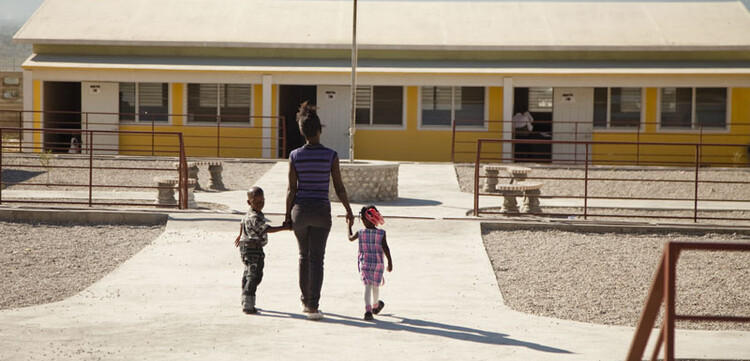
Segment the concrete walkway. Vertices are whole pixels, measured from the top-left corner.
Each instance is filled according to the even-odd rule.
[[[307,321],[302,314],[297,283],[297,246],[292,232],[271,233],[267,253],[265,275],[257,296],[261,315],[247,316],[240,312],[240,279],[243,267],[232,242],[237,233],[239,215],[183,212],[171,214],[165,234],[110,274],[76,296],[52,304],[0,311],[0,360],[288,360],[316,358],[323,360],[466,360],[624,360],[633,334],[633,328],[595,325],[527,315],[505,307],[481,239],[479,223],[445,218],[462,218],[473,205],[472,195],[460,192],[451,164],[402,164],[400,172],[400,200],[377,204],[385,216],[426,217],[422,219],[388,219],[385,225],[394,259],[394,268],[380,294],[387,306],[375,322],[363,321],[362,289],[356,266],[357,245],[347,241],[341,204],[332,205],[336,217],[327,248],[326,271],[321,308],[327,317],[320,322]],[[678,331],[677,338],[677,358],[750,359],[750,332]],[[284,210],[287,164],[278,163],[258,182],[266,191],[266,213],[281,214]],[[244,191],[196,194],[197,200],[225,204],[237,211],[246,211]],[[274,224],[280,224],[283,216],[271,215]]]

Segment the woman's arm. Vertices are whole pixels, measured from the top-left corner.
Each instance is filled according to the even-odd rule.
[[[331,172],[332,179],[334,187],[336,194],[341,202],[345,208],[347,213],[346,216],[347,224],[351,226],[354,222],[354,218],[349,202],[347,193],[344,185],[342,179],[340,171],[340,164],[338,156],[336,156],[333,161]]]
[[[349,224],[348,229],[348,239],[351,241],[358,239],[358,231],[357,233],[353,233],[351,224]]]
[[[382,240],[382,245],[383,251],[387,259],[388,263],[387,267],[387,271],[390,272],[392,271],[392,260],[389,247],[388,246],[386,239],[386,235],[384,233]]]
[[[289,163],[288,184],[288,188],[286,202],[286,208],[285,219],[284,223],[291,224],[292,219],[291,216],[291,212],[294,202],[295,197],[297,192],[297,184],[298,178],[296,170],[290,159]]]

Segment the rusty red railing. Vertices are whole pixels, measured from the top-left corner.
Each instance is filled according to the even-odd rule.
[[[105,201],[97,200],[93,191],[103,189],[130,190],[160,190],[160,186],[154,184],[151,174],[175,175],[177,179],[178,203],[172,207],[187,209],[188,193],[187,158],[182,134],[178,132],[157,132],[51,129],[10,128],[4,127],[0,129],[0,138],[7,132],[38,134],[40,138],[45,132],[55,132],[65,134],[80,134],[82,140],[80,147],[63,154],[53,154],[43,146],[24,145],[23,153],[16,151],[15,146],[0,145],[0,203],[55,204],[85,205],[90,207],[120,205],[151,207],[155,206],[166,207],[171,206],[152,202],[143,202],[113,199]],[[162,157],[163,161],[169,161],[178,164],[172,167],[168,166],[138,167],[107,164],[102,165],[96,163],[107,161],[116,163],[125,161],[112,155],[113,150],[97,141],[97,137],[116,136],[122,134],[147,137],[154,135],[164,138],[172,138],[177,145],[176,149],[170,150],[171,155]],[[63,182],[32,180],[43,173],[48,174],[56,169],[71,169],[86,172],[85,181],[75,179]],[[22,197],[8,197],[2,190],[10,191],[19,187],[26,189],[46,189],[58,192],[55,197],[41,200]],[[147,175],[145,182],[119,181],[111,174],[118,171],[125,172],[136,177],[143,174]],[[84,189],[89,193],[84,201],[76,197],[66,197],[61,190]],[[33,173],[28,179],[13,181],[9,180],[14,173]],[[94,172],[108,172],[99,178],[107,179],[103,182],[94,182]],[[145,154],[149,149],[141,149]],[[62,165],[52,163],[69,163]]]
[[[451,145],[451,162],[473,162],[477,139],[516,140],[539,140],[537,147],[528,142],[509,149],[513,161],[522,161],[548,163],[583,164],[583,159],[574,157],[570,160],[560,161],[560,152],[554,153],[550,147],[544,147],[546,141],[591,141],[594,134],[612,134],[616,133],[618,137],[632,142],[633,147],[620,155],[633,159],[629,163],[647,165],[654,163],[651,159],[653,155],[641,145],[651,142],[672,143],[685,143],[686,141],[699,144],[715,143],[710,136],[720,136],[729,144],[742,145],[746,150],[750,143],[750,122],[732,121],[731,126],[733,131],[729,132],[729,124],[725,127],[662,127],[656,122],[644,122],[632,127],[603,128],[593,127],[590,121],[534,121],[534,131],[517,131],[509,120],[484,120],[480,126],[474,121],[455,120],[452,126]],[[704,155],[706,161],[712,160],[713,165],[731,165],[724,157]],[[646,132],[648,128],[656,129],[656,132]]]
[[[169,132],[172,125],[170,119],[182,118],[183,139],[186,150],[206,156],[221,157],[232,151],[231,157],[240,158],[235,154],[253,151],[271,150],[270,158],[283,158],[286,153],[286,122],[283,116],[276,117],[204,114],[181,114],[86,112],[58,111],[0,110],[0,115],[5,114],[17,118],[18,125],[11,128],[30,129],[28,119],[24,124],[24,117],[39,117],[43,128],[66,129],[68,134],[80,136],[78,130],[97,130],[104,127],[139,126],[150,128],[151,135],[150,144],[150,155],[158,155],[160,149],[167,146],[160,143],[156,133],[165,131]],[[70,144],[66,142],[48,142],[47,147],[55,152],[67,150]],[[18,139],[17,149],[22,152],[25,148],[24,140],[28,132],[13,133],[13,137]],[[213,133],[193,134],[184,130],[197,127],[214,128]],[[239,135],[237,130],[254,129],[261,131],[261,136]],[[91,118],[108,117],[116,118],[109,122],[96,121]],[[213,119],[213,121],[188,121],[189,118],[206,119]],[[123,117],[142,118],[137,121],[133,120],[120,121]],[[116,150],[117,144],[112,143],[108,145]],[[137,151],[147,155],[146,148]],[[262,134],[276,132],[275,136]],[[270,121],[270,125],[264,125],[266,120]],[[125,153],[128,149],[119,149]],[[263,145],[264,141],[271,145]]]
[[[736,194],[723,198],[719,197],[699,196],[699,186],[722,187],[750,187],[750,177],[739,176],[734,179],[712,179],[708,177],[700,177],[703,173],[711,171],[702,161],[701,153],[707,148],[737,147],[742,145],[732,144],[657,143],[571,141],[509,140],[479,139],[475,150],[473,191],[474,195],[474,214],[506,214],[502,210],[498,211],[487,207],[480,207],[480,199],[487,197],[504,197],[501,192],[483,192],[479,185],[488,178],[481,170],[483,165],[488,164],[513,165],[515,158],[502,150],[504,146],[520,143],[541,144],[560,144],[582,148],[582,161],[571,160],[567,168],[575,170],[575,175],[567,176],[540,176],[530,173],[526,179],[541,182],[574,182],[581,185],[575,194],[557,194],[545,187],[539,199],[558,199],[577,200],[579,210],[569,210],[562,214],[547,210],[540,214],[555,217],[567,217],[571,216],[587,218],[592,216],[601,217],[629,217],[686,219],[695,222],[699,220],[750,220],[750,216],[722,217],[707,214],[699,205],[703,202],[723,202],[729,205],[740,203],[750,203],[750,199],[744,199]],[[600,170],[602,166],[593,167],[591,159],[593,146],[634,146],[638,144],[642,146],[677,147],[692,149],[691,162],[683,161],[673,163],[678,169],[688,174],[692,173],[692,178],[671,179],[613,176],[597,176],[591,174]],[[693,187],[690,196],[677,197],[654,194],[635,196],[612,195],[608,192],[598,195],[589,193],[592,186],[606,184],[611,187],[618,182],[627,182],[664,184],[664,187]],[[638,208],[627,214],[620,212],[606,212],[607,207],[591,207],[591,201],[604,202],[609,200],[658,202],[673,201],[680,203],[681,209],[690,210],[692,215],[657,214],[649,214]],[[750,173],[750,164],[736,164],[732,171]],[[623,169],[623,165],[634,165],[630,163],[615,163],[609,169]],[[511,176],[493,176],[499,179],[511,179]],[[590,212],[596,208],[596,213]]]
[[[750,322],[750,317],[744,316],[702,315],[682,315],[676,314],[675,306],[676,294],[677,264],[681,251],[725,251],[746,252],[750,251],[750,243],[717,243],[683,242],[668,242],[666,244],[649,292],[626,359],[628,361],[642,361],[652,328],[655,324],[662,304],[665,308],[662,327],[656,341],[651,360],[656,360],[663,345],[664,349],[663,360],[668,361],[674,361],[675,345],[675,321],[699,321],[740,322],[745,323]]]

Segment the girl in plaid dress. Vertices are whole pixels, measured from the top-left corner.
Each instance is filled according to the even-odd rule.
[[[349,226],[349,241],[359,240],[358,265],[361,279],[365,286],[365,291],[364,295],[365,303],[365,311],[364,320],[373,320],[373,313],[377,314],[384,308],[384,302],[379,299],[379,288],[384,282],[383,273],[384,267],[388,272],[392,272],[392,261],[390,251],[386,239],[386,234],[385,230],[376,228],[384,223],[382,216],[373,205],[363,207],[360,213],[360,219],[365,227],[353,235],[351,223]],[[387,269],[384,266],[383,253],[388,261]],[[377,306],[373,309],[371,300],[377,301]]]

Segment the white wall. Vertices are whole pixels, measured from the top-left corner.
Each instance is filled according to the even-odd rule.
[[[82,82],[81,99],[82,112],[118,113],[119,109],[119,83],[109,82]],[[119,119],[117,114],[88,114],[88,120],[84,114],[81,120],[81,125],[82,129],[87,129],[87,120],[89,130],[101,130],[114,131],[118,130],[119,124]],[[95,154],[118,154],[119,140],[117,133],[112,134],[95,134],[93,142]],[[88,140],[84,139],[81,146],[85,150],[88,146]]]

